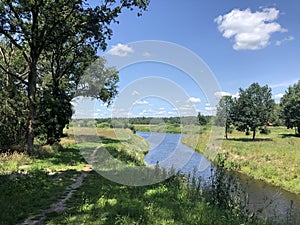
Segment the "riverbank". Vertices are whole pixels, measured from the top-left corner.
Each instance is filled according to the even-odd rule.
[[[300,144],[300,138],[294,136],[294,131],[283,127],[269,127],[271,133],[268,135],[258,134],[256,140],[252,141],[250,136],[247,136],[243,133],[235,131],[231,134],[229,134],[229,139],[222,142],[222,153],[227,155],[225,165],[229,168],[254,178],[254,179],[261,180],[273,185],[278,186],[286,190],[296,194],[300,194],[300,152],[299,148]],[[208,132],[200,134],[188,134],[182,138],[182,142],[193,148],[197,151],[205,154],[204,149],[209,136]]]
[[[205,199],[199,188],[186,183],[184,177],[176,176],[160,183],[148,186],[138,187],[119,185],[104,178],[92,170],[86,170],[88,166],[79,150],[71,132],[69,132],[69,137],[63,139],[60,145],[46,146],[36,151],[34,157],[30,157],[16,153],[12,155],[2,155],[0,181],[0,218],[1,224],[15,224],[38,215],[40,211],[48,209],[50,205],[57,202],[68,193],[67,189],[81,174],[85,170],[86,175],[83,180],[81,186],[77,187],[73,194],[65,203],[65,212],[53,212],[45,216],[44,224],[206,224],[234,224],[271,224],[266,222],[243,217],[236,211],[234,212],[225,208],[220,208]],[[147,143],[127,130],[118,130],[117,136],[114,129],[98,129],[97,134],[102,139],[98,142],[108,150],[112,150],[110,153],[120,160],[137,165],[143,164],[140,157],[148,150]],[[89,136],[90,129],[86,128],[84,132],[85,138]],[[88,147],[92,146],[91,142],[79,143]],[[138,150],[139,155],[133,154]]]

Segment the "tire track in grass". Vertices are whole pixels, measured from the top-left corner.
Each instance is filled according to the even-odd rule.
[[[75,180],[75,182],[70,185],[66,190],[67,190],[67,194],[64,195],[61,200],[51,205],[50,206],[49,208],[45,210],[41,210],[40,214],[34,216],[30,218],[25,219],[22,223],[16,225],[43,225],[46,219],[47,219],[47,215],[52,213],[56,213],[60,214],[67,210],[66,203],[73,195],[76,190],[80,187],[82,186],[85,177],[93,170],[92,167],[96,153],[99,148],[99,147],[94,150],[89,159],[89,164],[86,165],[81,172],[80,176]]]

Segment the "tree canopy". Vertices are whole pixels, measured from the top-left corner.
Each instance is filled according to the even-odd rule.
[[[286,91],[280,102],[281,110],[282,110],[281,115],[284,120],[285,124],[288,128],[296,128],[296,131],[299,136],[300,134],[300,80],[295,84],[294,85],[289,87]]]
[[[225,138],[228,139],[228,133],[230,125],[233,124],[235,115],[233,111],[235,102],[233,98],[230,96],[223,96],[220,100],[217,108],[216,121],[215,120],[216,125],[220,126],[225,127]]]
[[[96,54],[98,49],[106,50],[106,40],[110,38],[113,33],[109,25],[113,22],[117,22],[117,18],[124,8],[132,9],[139,8],[138,15],[147,7],[149,1],[123,0],[118,1],[114,0],[106,0],[102,1],[95,7],[90,6],[86,0],[60,0],[56,1],[48,0],[0,0],[0,36],[1,40],[7,43],[5,57],[2,56],[2,61],[0,65],[1,73],[9,77],[10,80],[14,79],[13,84],[17,83],[23,86],[23,90],[27,97],[27,101],[25,109],[28,111],[26,125],[27,129],[26,136],[26,151],[31,152],[33,148],[36,127],[38,126],[37,122],[38,100],[42,105],[48,103],[52,106],[58,108],[60,104],[64,104],[70,101],[70,95],[72,88],[66,86],[77,85],[82,71],[96,59]],[[15,67],[11,65],[6,56],[18,51],[18,59],[23,62]],[[102,87],[101,92],[97,97],[106,101],[110,101],[115,92],[107,92]],[[55,108],[51,108],[52,113],[56,114],[65,113],[69,115],[71,111],[59,112]],[[48,84],[44,87],[44,93],[38,93],[38,89],[42,89],[44,80],[49,80]],[[53,97],[50,102],[49,98],[51,94]],[[114,81],[107,86],[114,84]]]
[[[249,135],[251,130],[253,135],[252,137],[253,141],[255,138],[257,129],[263,130],[268,123],[270,119],[274,112],[274,107],[275,103],[272,97],[271,89],[267,86],[261,86],[257,83],[253,83],[246,90],[240,88],[239,92],[238,97],[233,99],[231,96],[225,96],[220,99],[217,109],[216,121],[216,125],[223,126],[225,127],[225,136],[227,140],[228,129],[230,125],[234,125],[237,130],[245,132]]]
[[[257,128],[259,128],[267,125],[267,121],[268,122],[274,107],[274,101],[272,98],[271,88],[267,86],[261,86],[257,83],[252,83],[246,90],[240,89],[239,92],[239,97],[236,102],[235,107],[236,118],[235,119],[235,124],[236,128],[240,131],[253,132],[253,139],[255,139],[256,132]]]

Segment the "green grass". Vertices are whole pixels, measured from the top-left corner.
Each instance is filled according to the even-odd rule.
[[[180,177],[174,177],[161,183],[149,186],[141,187],[134,187],[119,185],[105,179],[93,171],[87,178],[76,194],[67,203],[69,208],[65,213],[56,216],[48,220],[47,224],[116,224],[171,224],[197,224],[201,225],[218,224],[229,224],[233,225],[238,224],[268,224],[261,221],[248,222],[230,213],[208,204],[202,198],[201,192],[189,187]]]
[[[1,169],[0,182],[0,224],[16,224],[27,218],[31,217],[37,214],[42,210],[46,209],[53,203],[57,202],[59,198],[63,196],[67,188],[79,174],[78,170],[82,168],[85,163],[77,150],[73,147],[65,148],[58,151],[56,150],[35,152],[34,156],[30,158],[24,154],[20,153],[6,154],[1,154],[1,159],[5,161]]]
[[[251,140],[251,136],[247,136],[243,133],[235,131],[231,134],[229,134],[229,139],[222,142],[222,153],[228,154],[227,165],[228,167],[233,168],[256,179],[262,180],[266,182],[280,187],[291,192],[298,194],[300,193],[300,138],[295,136],[293,130],[290,130],[283,127],[270,127],[271,133],[267,135],[258,134],[254,141]],[[199,135],[193,134],[184,137],[182,141],[200,152],[203,152],[205,147],[206,134],[200,135],[198,142],[196,141]]]
[[[200,190],[198,186],[187,184],[187,177],[175,176],[157,184],[139,187],[121,185],[111,182],[93,171],[87,175],[82,185],[67,202],[68,210],[61,214],[51,213],[47,218],[46,224],[180,224],[233,224],[271,224],[260,220],[249,220],[231,210],[224,208],[220,208],[209,200],[207,195]],[[3,155],[1,159],[6,159],[5,166],[2,166],[2,171],[0,177],[0,224],[14,224],[24,221],[24,219],[38,214],[40,210],[49,208],[51,204],[56,202],[66,194],[66,189],[80,173],[86,164],[74,140],[72,131],[70,129],[68,138],[64,138],[61,143],[63,147],[59,146],[38,148],[32,158],[25,155]],[[119,160],[134,165],[143,165],[142,160],[148,148],[147,143],[142,139],[134,135],[127,130],[97,129],[97,133],[100,138],[98,143],[93,143],[91,137],[93,133],[91,129],[86,128],[81,134],[85,136],[81,140],[87,139],[91,142],[80,142],[81,147],[92,149],[99,144],[107,149],[111,149],[110,153]]]
[[[206,127],[202,127],[194,125],[186,125],[182,126],[175,124],[176,125],[171,124],[167,124],[151,125],[136,124],[134,125],[133,125],[135,130],[137,131],[146,132],[155,132],[174,133],[182,133],[186,134],[191,133],[200,133],[204,130],[202,129],[209,129],[209,125]]]

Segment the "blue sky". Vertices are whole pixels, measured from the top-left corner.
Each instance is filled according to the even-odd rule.
[[[216,0],[207,1],[197,0],[180,1],[176,0],[152,0],[147,11],[141,17],[137,17],[135,12],[125,10],[119,18],[120,23],[112,25],[113,31],[112,39],[108,41],[108,50],[103,54],[121,57],[128,57],[136,50],[131,47],[129,43],[146,40],[154,40],[174,43],[187,49],[199,56],[212,72],[221,88],[219,95],[226,94],[236,95],[239,88],[246,88],[255,81],[262,85],[268,84],[272,88],[274,100],[278,101],[289,85],[296,83],[300,76],[300,29],[299,25],[300,17],[300,2],[293,0],[278,1],[252,0],[228,0],[224,1]],[[151,76],[164,78],[174,82],[184,90],[187,96],[186,100],[182,102],[182,108],[189,106],[192,110],[188,112],[178,111],[179,106],[175,106],[172,102],[155,95],[155,87],[152,96],[147,97],[143,95],[132,104],[130,110],[126,115],[131,116],[171,116],[200,113],[209,114],[212,104],[205,97],[206,93],[194,84],[187,74],[175,67],[168,65],[150,62],[139,64],[131,65],[120,70],[120,77],[119,90],[121,95],[128,85],[142,78],[146,78]],[[98,102],[94,108],[94,116],[105,117],[110,116],[114,106],[108,109]],[[98,2],[95,0],[89,2]]]

